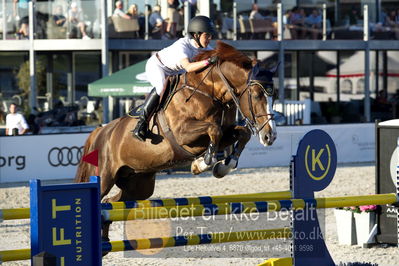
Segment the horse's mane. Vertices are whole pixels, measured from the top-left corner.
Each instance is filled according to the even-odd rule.
[[[217,41],[217,44],[215,49],[214,50],[204,51],[199,53],[193,60],[198,61],[206,59],[212,56],[217,55],[218,57],[221,62],[226,61],[230,62],[241,68],[247,69],[251,69],[252,67],[252,62],[250,58],[241,52],[237,50],[233,47],[221,41]]]

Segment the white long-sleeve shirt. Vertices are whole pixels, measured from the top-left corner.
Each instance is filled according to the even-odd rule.
[[[158,54],[162,62],[166,67],[176,72],[172,74],[177,74],[184,70],[182,64],[181,66],[181,61],[183,58],[187,58],[191,61],[200,51],[207,50],[211,50],[213,49],[209,46],[205,48],[196,48],[194,40],[187,37],[181,38],[168,47],[164,48],[158,52]]]
[[[205,48],[197,48],[194,40],[187,37],[181,38],[168,47],[164,48],[157,53],[158,57],[154,54],[147,62],[146,67],[146,73],[147,79],[156,89],[158,96],[162,94],[164,87],[166,76],[181,74],[185,72],[185,70],[181,64],[181,60],[185,58],[192,60],[200,51],[213,49],[209,46]]]
[[[12,135],[13,132],[12,132],[14,128],[17,128],[18,129],[18,133],[21,134],[24,129],[29,129],[29,127],[25,119],[22,114],[18,113],[11,114],[11,113],[6,116],[6,127],[8,130],[8,135]]]

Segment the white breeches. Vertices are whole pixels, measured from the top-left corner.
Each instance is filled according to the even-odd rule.
[[[146,70],[145,68],[147,80],[151,83],[152,86],[156,88],[157,95],[161,95],[164,89],[164,84],[167,76],[175,74],[170,71],[169,71],[159,62],[158,58],[157,58],[154,53],[149,59],[146,64]]]

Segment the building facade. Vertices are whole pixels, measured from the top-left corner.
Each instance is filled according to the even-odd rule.
[[[245,1],[221,1],[198,0],[195,7],[180,2],[176,10],[171,10],[166,0],[152,1],[123,0],[122,9],[126,14],[132,5],[136,4],[138,11],[127,18],[113,16],[116,5],[115,1],[100,0],[54,1],[0,0],[0,110],[4,114],[11,102],[18,102],[27,113],[49,111],[60,105],[66,106],[84,104],[95,102],[97,107],[103,110],[98,119],[105,122],[122,114],[125,109],[122,104],[131,103],[130,98],[89,98],[87,92],[88,84],[112,73],[150,57],[152,53],[172,43],[174,39],[185,35],[184,28],[193,13],[211,16],[218,31],[218,38],[270,66],[281,62],[275,84],[280,88],[280,101],[310,99],[316,103],[313,123],[331,123],[333,116],[349,112],[349,117],[342,118],[337,122],[360,122],[397,117],[397,102],[399,98],[399,2],[388,0],[341,0],[329,1],[307,0],[283,0],[278,4],[271,0]],[[160,28],[151,25],[149,9],[155,12],[158,4],[164,20]],[[171,21],[170,12],[176,15],[176,22]],[[385,105],[378,106],[378,99]]]

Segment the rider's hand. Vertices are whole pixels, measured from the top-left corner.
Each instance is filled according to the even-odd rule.
[[[208,65],[213,64],[215,64],[218,60],[218,56],[213,56],[207,59],[207,61]]]

